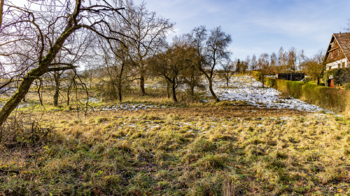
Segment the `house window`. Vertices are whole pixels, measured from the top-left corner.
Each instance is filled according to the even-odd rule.
[[[342,68],[341,67],[341,64],[339,62],[338,64],[338,69]]]
[[[345,68],[345,62],[342,62],[342,68]]]

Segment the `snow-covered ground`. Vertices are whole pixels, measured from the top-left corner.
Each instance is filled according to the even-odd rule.
[[[161,107],[154,105],[137,104],[123,103],[125,104],[118,104],[114,105],[104,106],[97,108],[92,108],[89,110],[96,111],[109,111],[128,110],[135,110],[133,111],[142,110],[156,108],[165,108],[165,106],[159,106]],[[97,98],[91,97],[93,98],[89,98],[89,103],[98,103],[102,100]],[[87,101],[87,99],[83,99],[82,102],[86,103]]]
[[[324,109],[320,107],[312,104],[309,104],[298,99],[292,98],[284,99],[286,98],[281,98],[281,93],[277,90],[273,88],[261,88],[263,83],[256,81],[252,76],[233,76],[229,83],[228,89],[224,80],[217,79],[214,85],[214,90],[217,95],[221,100],[238,101],[243,101],[247,102],[252,105],[260,107],[272,108],[285,109],[294,109],[302,111],[313,112],[318,112]],[[208,92],[208,96],[211,96],[210,92]]]
[[[126,103],[124,104],[120,104],[109,106],[105,106],[99,109],[92,109],[95,111],[110,111],[127,110],[133,110],[133,111],[149,109],[156,108],[165,108],[165,106],[159,106],[161,107],[154,105],[136,104],[130,104]]]
[[[20,102],[16,108],[19,108],[17,109],[22,108],[28,108],[32,106],[36,105],[36,103],[28,103],[22,102],[21,104]],[[0,104],[0,110],[5,104],[5,102],[1,103]]]
[[[281,98],[281,93],[273,88],[261,88],[263,83],[256,81],[252,76],[233,76],[229,83],[229,87],[226,87],[226,83],[224,80],[216,78],[214,84],[214,90],[217,95],[221,100],[238,101],[242,101],[247,102],[251,105],[264,108],[289,109],[294,109],[302,111],[312,112],[327,111],[316,105],[309,104],[298,99],[290,98]],[[158,106],[139,104],[118,104],[116,105],[92,109],[96,111],[127,110],[141,110],[153,108],[159,108]],[[166,88],[160,84],[156,82],[154,82],[146,85],[147,88],[155,88],[153,89]],[[96,103],[100,101],[100,99],[94,98],[90,98],[89,101],[91,103]],[[17,108],[27,107],[31,106],[26,103],[21,103]],[[176,90],[180,91],[184,91],[186,88],[186,86],[182,85]],[[206,92],[208,96],[212,96],[206,87],[205,94]],[[207,80],[203,78],[203,82],[208,86]],[[0,104],[0,108],[3,108],[4,102]],[[86,102],[86,99],[81,101]],[[208,100],[203,100],[204,103]]]

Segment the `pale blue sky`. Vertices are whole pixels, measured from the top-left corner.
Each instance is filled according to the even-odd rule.
[[[350,0],[248,0],[146,0],[148,10],[157,12],[157,14],[176,23],[176,34],[182,34],[190,32],[195,27],[204,25],[209,29],[213,28],[217,26],[221,26],[223,30],[231,35],[233,41],[229,49],[233,52],[232,58],[239,58],[244,59],[248,55],[256,54],[258,56],[264,52],[270,53],[277,52],[282,45],[285,50],[295,47],[299,50],[304,49],[307,55],[312,55],[321,49],[326,49],[331,37],[332,33],[344,32],[348,26]],[[139,4],[144,0],[134,0],[134,4]]]

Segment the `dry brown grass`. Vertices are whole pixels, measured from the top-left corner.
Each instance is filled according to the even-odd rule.
[[[350,193],[349,179],[350,165],[349,159],[350,145],[350,125],[349,120],[332,115],[308,115],[290,110],[277,112],[268,110],[247,113],[246,110],[258,110],[247,105],[231,107],[221,106],[147,110],[141,111],[97,112],[78,118],[74,112],[64,112],[46,113],[42,118],[39,113],[31,114],[31,120],[41,118],[39,130],[54,127],[45,138],[39,138],[37,142],[31,142],[26,138],[20,140],[6,141],[10,146],[1,145],[0,166],[0,189],[3,193],[24,194],[51,194],[140,195],[211,195],[232,194],[241,195],[304,194],[329,195]],[[18,138],[27,135],[32,131],[29,125],[16,134]]]
[[[165,97],[165,89],[148,89],[148,96],[138,97],[135,89],[124,97],[129,104],[149,104],[156,105],[161,108],[133,111],[124,110],[88,112],[86,117],[83,111],[74,111],[78,105],[74,106],[72,111],[50,111],[52,101],[49,92],[44,96],[45,110],[39,113],[40,108],[17,110],[2,129],[2,141],[0,145],[0,195],[160,195],[333,195],[337,194],[342,195],[350,194],[350,122],[348,118],[329,114],[313,114],[287,109],[281,110],[255,107],[242,102],[201,103],[187,97],[184,93],[179,95],[180,103],[173,103]],[[117,104],[113,102],[92,104],[96,109]],[[29,93],[27,101],[37,102],[37,94]],[[78,91],[78,100],[85,98],[85,92]],[[97,91],[92,91],[90,96],[97,96]],[[60,103],[64,105],[64,96]]]

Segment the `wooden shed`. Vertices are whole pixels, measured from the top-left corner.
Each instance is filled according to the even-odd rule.
[[[276,75],[277,80],[278,79],[281,79],[295,81],[299,81],[305,78],[305,74],[303,73],[280,73]]]

